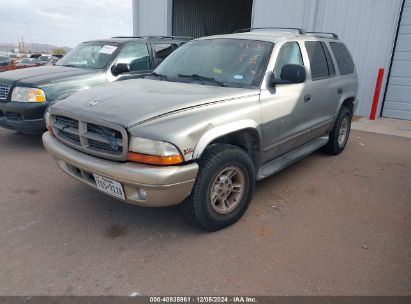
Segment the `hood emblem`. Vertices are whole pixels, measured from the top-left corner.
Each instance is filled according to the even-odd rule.
[[[100,102],[99,101],[95,99],[96,100],[93,100],[89,101],[88,106],[91,107],[98,105]]]

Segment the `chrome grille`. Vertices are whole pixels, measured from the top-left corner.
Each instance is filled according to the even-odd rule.
[[[85,121],[63,115],[51,115],[51,123],[53,132],[59,140],[70,146],[86,153],[113,160],[124,161],[127,159],[128,144],[127,139],[127,134],[124,128],[114,124],[103,122],[93,122]]]
[[[7,99],[11,86],[9,85],[0,84],[0,100],[4,100]]]

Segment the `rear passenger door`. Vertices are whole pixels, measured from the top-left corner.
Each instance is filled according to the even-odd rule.
[[[326,43],[322,41],[306,41],[304,44],[309,62],[310,79],[307,80],[307,93],[309,98],[305,101],[310,104],[310,112],[309,114],[312,128],[311,135],[313,139],[326,133],[329,129],[332,123],[339,98],[342,93],[342,88],[338,88],[338,82],[336,82],[336,70],[328,47]]]

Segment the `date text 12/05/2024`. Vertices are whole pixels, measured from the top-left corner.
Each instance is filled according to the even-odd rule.
[[[181,296],[175,297],[171,296],[171,297],[164,296],[162,297],[150,297],[150,303],[257,303],[256,297],[240,296],[234,296],[230,297],[224,296],[219,297],[217,296],[206,296],[188,297]]]

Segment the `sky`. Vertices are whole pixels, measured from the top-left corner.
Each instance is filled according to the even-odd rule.
[[[122,35],[124,36],[132,35],[132,0],[0,0],[0,43],[18,43],[23,35],[25,43],[45,43],[60,46],[64,46],[73,47],[83,41]]]

